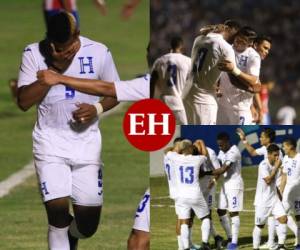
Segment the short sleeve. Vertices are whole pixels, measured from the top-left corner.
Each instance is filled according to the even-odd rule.
[[[148,74],[142,77],[127,81],[115,81],[115,85],[116,93],[118,101],[135,101],[143,99],[150,98],[150,75]]]
[[[264,155],[266,150],[265,147],[262,147],[258,148],[255,150],[256,154],[261,156]]]
[[[220,163],[214,151],[213,150],[210,154],[210,160],[212,165],[214,169],[216,169],[220,168]]]
[[[261,178],[263,179],[269,176],[270,174],[268,170],[268,168],[267,164],[263,163],[259,165],[259,170]]]
[[[235,54],[233,48],[225,41],[223,41],[221,49],[222,49],[222,54],[224,59],[227,60],[228,60],[234,64],[234,67],[236,67],[236,63]]]
[[[252,59],[251,61],[250,59],[248,71],[247,73],[251,74],[251,75],[259,77],[260,72],[261,60],[259,56],[260,55],[255,55]]]
[[[34,57],[33,54],[32,48],[29,47],[25,48],[25,49],[23,53],[21,65],[19,70],[18,83],[18,88],[23,87],[21,86],[29,85],[37,80],[36,74],[39,69]]]
[[[118,81],[120,80],[119,77],[116,67],[114,63],[113,58],[110,51],[107,48],[107,50],[103,66],[102,74],[100,75],[100,79],[105,81],[112,82]]]

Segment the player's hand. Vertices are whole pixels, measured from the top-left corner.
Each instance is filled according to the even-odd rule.
[[[240,138],[241,141],[242,139],[242,141],[246,139],[246,137],[244,132],[241,128],[237,128],[236,131],[236,132]]]
[[[75,105],[79,108],[77,110],[73,112],[73,117],[76,122],[83,123],[83,124],[88,123],[95,119],[97,116],[97,111],[94,105],[89,104],[85,103],[79,103]]]
[[[60,83],[60,77],[61,75],[51,70],[41,70],[37,72],[37,78],[40,82],[42,84],[50,86],[55,85]]]
[[[231,61],[224,59],[225,60],[221,60],[217,65],[219,70],[227,72],[232,72],[234,68],[234,64]]]
[[[278,169],[280,167],[282,163],[279,157],[276,159],[274,166],[276,166],[274,167]]]
[[[59,62],[64,61],[68,61],[72,59],[80,48],[80,41],[79,39],[75,41],[74,41],[70,47],[62,51],[57,51],[57,50],[54,44],[52,42],[50,45],[52,49],[52,53],[51,54],[54,60]]]
[[[217,179],[213,178],[209,180],[208,185],[208,189],[212,189],[214,186],[216,182],[216,180]]]

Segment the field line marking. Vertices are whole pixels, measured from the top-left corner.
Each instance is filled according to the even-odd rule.
[[[0,182],[0,198],[1,198],[9,194],[13,188],[23,183],[24,181],[35,173],[33,160],[30,163],[26,165],[20,170],[14,173],[4,180]]]

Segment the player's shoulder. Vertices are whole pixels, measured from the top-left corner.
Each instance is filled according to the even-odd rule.
[[[100,42],[92,40],[86,37],[82,36],[78,37],[80,38],[81,46],[82,49],[87,48],[95,49],[104,51],[109,52],[109,51],[108,47],[104,44]]]
[[[229,152],[236,154],[240,154],[240,152],[237,146],[236,145],[232,145],[230,149],[229,148]]]
[[[26,45],[23,51],[23,53],[31,52],[32,53],[39,52],[39,43],[35,42],[37,43],[33,43]]]
[[[268,166],[268,161],[269,160],[265,159],[261,161],[259,165],[259,168],[266,167]]]
[[[254,58],[258,60],[261,60],[261,58],[257,51],[253,48],[252,47],[248,47],[247,50],[246,49],[248,55],[252,58]]]

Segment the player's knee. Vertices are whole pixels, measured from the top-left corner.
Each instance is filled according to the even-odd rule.
[[[98,226],[99,225],[95,223],[93,224],[77,224],[78,230],[84,237],[88,238],[94,235],[97,230]]]
[[[217,209],[217,212],[219,216],[224,216],[226,214],[226,210],[221,209]]]
[[[202,222],[204,219],[211,219],[211,218],[210,214],[207,215],[201,218]]]
[[[127,249],[130,250],[141,250],[139,249],[148,250],[149,248],[150,243],[149,233],[140,231],[133,230],[127,242]]]
[[[278,222],[282,224],[286,224],[288,219],[287,220],[287,216],[283,216],[278,218]]]
[[[69,207],[68,202],[66,202],[62,199],[55,199],[57,200],[52,200],[45,203],[48,218],[48,222],[49,224],[59,228],[68,226],[70,224],[71,220],[71,218],[69,214]]]
[[[264,227],[264,225],[254,225],[257,227],[261,229],[265,228]]]

